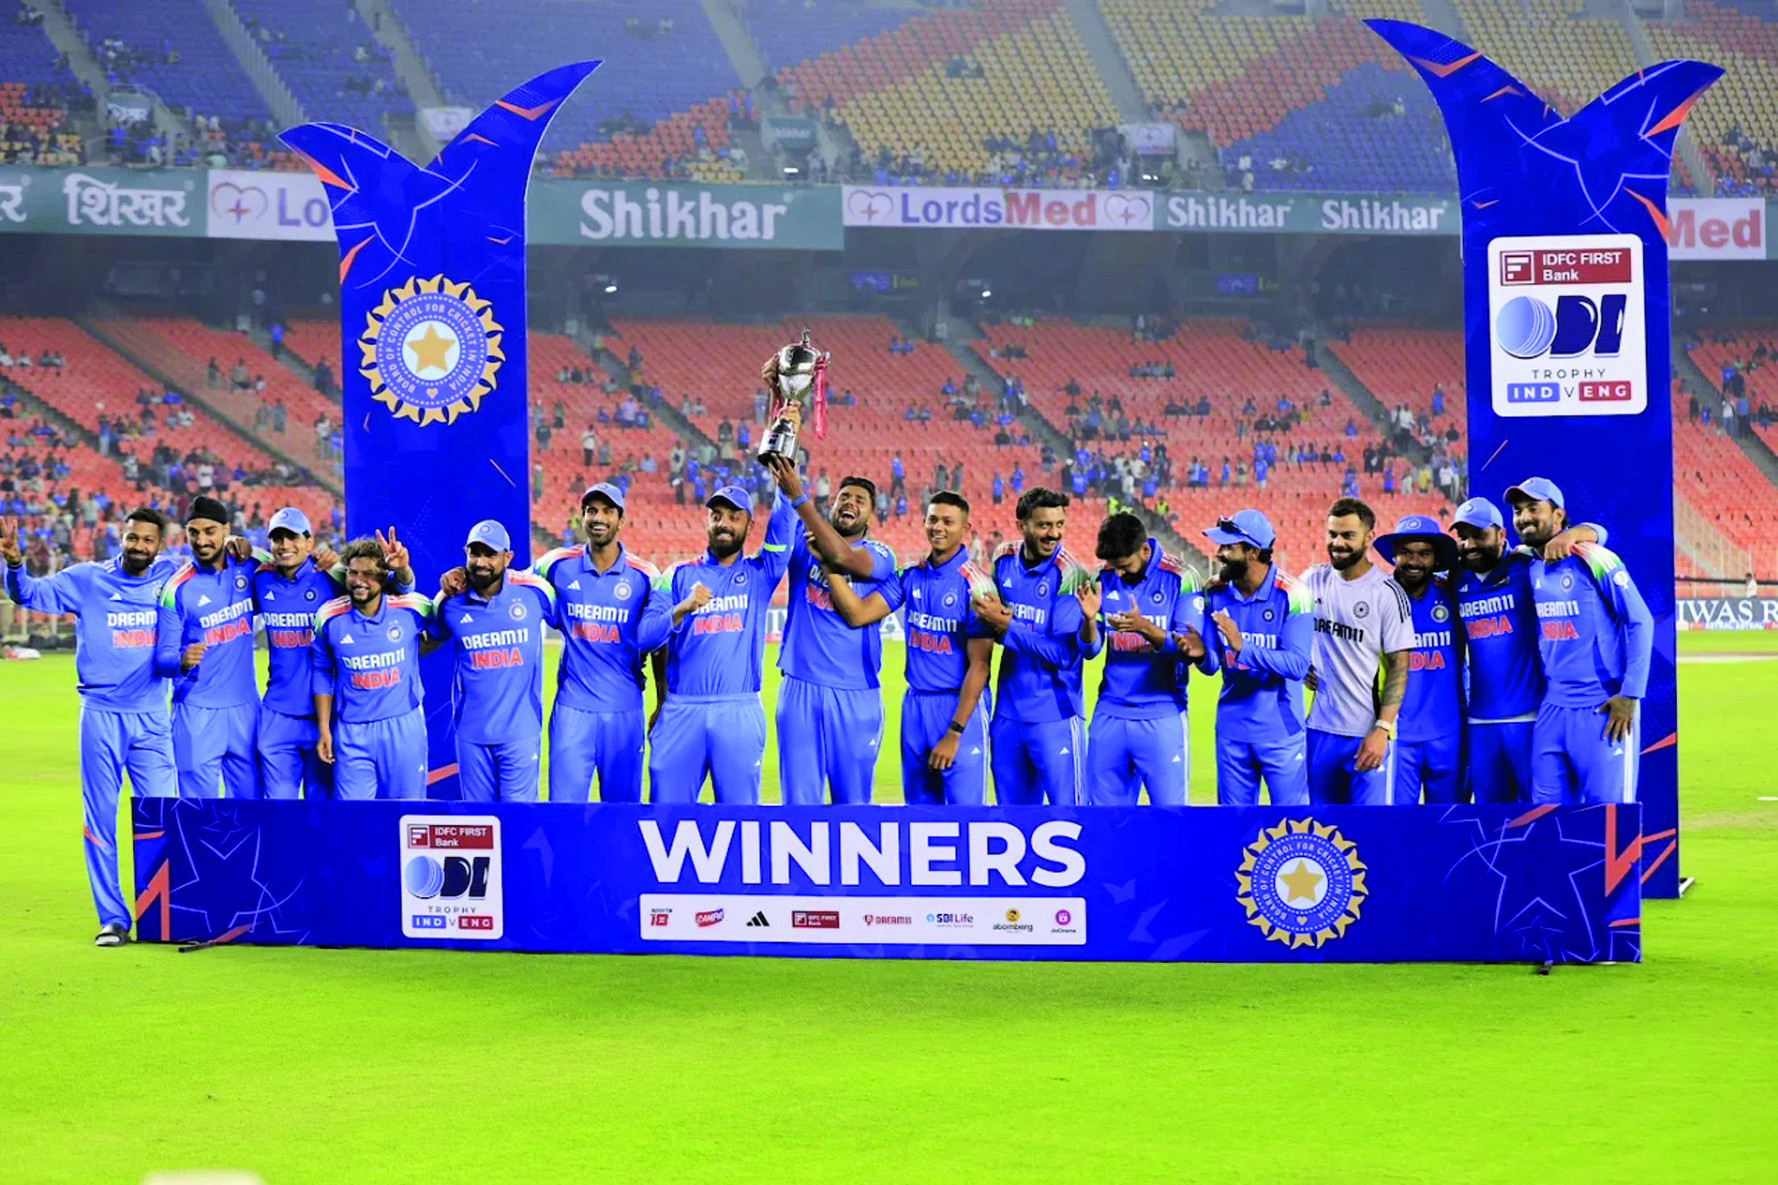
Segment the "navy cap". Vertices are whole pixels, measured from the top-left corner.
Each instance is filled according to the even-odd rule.
[[[1214,527],[1204,531],[1204,535],[1219,546],[1240,543],[1247,544],[1263,550],[1272,546],[1276,537],[1274,529],[1265,515],[1256,509],[1244,509],[1226,518],[1220,519]]]
[[[588,487],[583,493],[580,504],[584,507],[593,497],[601,497],[608,501],[621,511],[625,509],[625,496],[622,488],[612,483],[606,482],[601,482]]]
[[[1547,501],[1559,509],[1565,507],[1562,491],[1549,479],[1541,477],[1531,477],[1505,491],[1504,498],[1510,505],[1520,501]]]
[[[1410,515],[1399,519],[1393,532],[1379,537],[1373,543],[1374,548],[1385,561],[1392,565],[1396,564],[1395,551],[1397,546],[1412,541],[1432,542],[1435,550],[1435,570],[1447,570],[1455,566],[1458,559],[1455,541],[1445,533],[1439,521],[1426,515]]]
[[[511,544],[507,530],[496,520],[484,520],[474,525],[469,533],[465,546],[479,543],[496,552],[511,551]]]
[[[301,510],[293,507],[284,507],[273,514],[268,525],[268,533],[284,530],[299,535],[312,535],[311,522]]]
[[[1458,506],[1453,519],[1454,524],[1464,524],[1478,529],[1499,528],[1504,529],[1505,525],[1502,513],[1497,506],[1486,498],[1472,497]]]
[[[229,510],[221,501],[206,495],[200,495],[191,500],[186,516],[186,524],[196,520],[214,521],[228,527],[232,520]]]
[[[713,508],[720,503],[728,505],[751,514],[755,505],[752,496],[744,487],[737,485],[727,485],[718,489],[706,502],[707,508]]]

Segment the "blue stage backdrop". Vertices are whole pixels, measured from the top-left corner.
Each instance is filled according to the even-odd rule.
[[[353,537],[394,526],[411,552],[422,592],[433,586],[442,571],[461,562],[463,540],[476,520],[498,518],[514,539],[517,564],[529,562],[530,484],[526,334],[525,202],[537,145],[558,107],[599,64],[584,61],[541,74],[484,110],[426,167],[418,167],[362,131],[334,124],[310,124],[288,130],[281,139],[310,163],[329,198],[339,250],[346,528]],[[433,796],[455,797],[455,753],[450,707],[450,655],[433,655],[423,663]]]
[[[134,799],[137,934],[142,940],[579,952],[1150,961],[1636,961],[1640,959],[1640,810],[1637,806],[1357,808],[1092,808],[1075,810],[842,807],[817,808]]]
[[[1639,795],[1647,831],[1647,894],[1672,898],[1679,887],[1671,379],[1666,198],[1674,139],[1693,101],[1724,73],[1716,66],[1690,61],[1667,62],[1628,77],[1569,118],[1478,51],[1431,30],[1397,21],[1366,22],[1420,73],[1439,105],[1451,139],[1461,192],[1470,492],[1501,503],[1504,489],[1531,475],[1549,476],[1564,491],[1571,521],[1601,521],[1648,603],[1657,624],[1653,668],[1642,710]]]

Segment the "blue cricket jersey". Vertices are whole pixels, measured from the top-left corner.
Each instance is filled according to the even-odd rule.
[[[156,671],[154,662],[159,600],[163,585],[177,567],[177,561],[158,557],[139,578],[125,575],[120,557],[107,561],[75,564],[46,578],[33,578],[21,567],[5,569],[6,594],[22,608],[53,614],[72,614],[77,617],[76,650],[77,688],[85,704],[97,709],[131,713],[166,713],[167,681]]]
[[[260,560],[242,560],[229,557],[218,570],[185,562],[164,585],[160,604],[155,659],[158,672],[173,681],[173,702],[211,709],[229,708],[257,702],[259,695],[254,664],[254,597],[251,585]],[[201,641],[207,646],[200,664],[182,675],[179,662],[185,648]]]
[[[930,556],[901,570],[897,577],[886,581],[877,589],[892,611],[904,610],[905,665],[907,688],[917,693],[960,693],[968,668],[967,644],[970,640],[993,636],[991,631],[977,616],[972,605],[972,590],[993,588],[987,572],[969,561],[967,549],[961,547],[942,564],[934,565]]]
[[[307,557],[288,579],[271,563],[261,564],[250,580],[255,607],[265,632],[268,646],[268,676],[262,703],[269,709],[296,718],[311,718],[314,713],[311,689],[313,667],[310,652],[316,615],[323,606],[346,593],[343,585],[333,574],[319,570]]]
[[[400,716],[420,706],[424,694],[418,671],[419,640],[434,614],[430,599],[420,594],[384,594],[374,616],[363,616],[345,596],[328,603],[316,614],[311,652],[313,671],[312,694],[334,696],[334,720],[356,725]]]
[[[1435,575],[1418,598],[1407,595],[1415,640],[1409,658],[1410,674],[1398,719],[1398,739],[1405,741],[1431,741],[1459,733],[1464,716],[1462,640],[1456,626],[1458,619],[1456,595],[1449,581]]]
[[[1061,720],[1082,715],[1082,646],[1078,635],[1083,618],[1074,590],[1091,575],[1063,548],[1034,566],[1026,565],[1019,542],[1004,543],[993,560],[993,581],[1014,617],[1001,641],[1002,653],[996,684],[996,717],[1026,723]]]
[[[1206,593],[1205,621],[1199,630],[1223,668],[1217,715],[1217,738],[1250,743],[1278,743],[1304,732],[1300,682],[1309,671],[1314,625],[1314,599],[1307,586],[1274,565],[1251,597],[1245,597],[1233,583],[1223,583]],[[1242,636],[1240,655],[1231,657],[1211,618],[1216,612],[1227,612]]]
[[[1558,707],[1596,707],[1617,694],[1637,699],[1644,697],[1652,658],[1653,617],[1620,558],[1602,545],[1580,544],[1573,555],[1552,565],[1538,559],[1531,565],[1531,582],[1539,624],[1539,647],[1547,683],[1545,702]]]
[[[1468,680],[1468,718],[1477,723],[1532,719],[1543,699],[1546,685],[1539,651],[1536,610],[1531,585],[1532,553],[1522,548],[1507,552],[1497,566],[1484,576],[1467,571],[1458,574],[1455,591],[1464,629]]]
[[[672,606],[680,603],[699,582],[711,591],[712,599],[670,631],[667,643],[667,688],[669,696],[699,699],[718,699],[757,695],[761,688],[767,611],[775,588],[786,572],[795,513],[780,493],[775,504],[762,548],[752,556],[741,555],[725,566],[708,553],[701,559],[678,564],[661,576],[657,586]]]
[[[1121,574],[1106,567],[1098,574],[1101,596],[1099,644],[1087,649],[1087,659],[1107,650],[1096,711],[1122,719],[1158,719],[1176,715],[1187,708],[1187,685],[1191,663],[1180,655],[1172,634],[1189,626],[1202,634],[1205,602],[1198,578],[1150,538],[1150,561],[1135,585],[1127,584]],[[1127,612],[1138,612],[1166,632],[1163,643],[1157,647],[1135,632],[1110,632],[1104,619]],[[1217,669],[1216,651],[1206,642],[1206,657],[1195,664],[1208,675]]]
[[[849,689],[877,689],[881,662],[881,632],[875,625],[857,629],[846,624],[833,607],[827,574],[819,557],[811,549],[804,524],[797,521],[788,566],[788,606],[779,664],[783,674],[822,686]],[[873,572],[868,579],[849,577],[858,596],[863,600],[895,578],[895,556],[885,544],[866,538],[851,544],[870,553]]]
[[[1537,616],[1531,585],[1531,568],[1537,554],[1523,546],[1505,551],[1498,566],[1482,576],[1466,570],[1455,571],[1455,590],[1464,632],[1467,678],[1468,720],[1478,723],[1532,720],[1543,701],[1546,685],[1539,649]],[[1608,539],[1606,528],[1594,523],[1582,523],[1594,531],[1601,546]]]
[[[563,635],[563,654],[558,669],[557,705],[590,712],[637,711],[643,709],[644,657],[664,644],[671,626],[672,601],[654,586],[661,574],[652,564],[631,554],[620,543],[618,559],[607,572],[600,573],[582,545],[552,550],[539,559],[533,570],[555,590],[559,628]]]
[[[543,718],[541,690],[545,625],[556,625],[557,608],[553,589],[543,577],[521,570],[507,570],[500,589],[485,597],[471,587],[436,604],[428,631],[432,637],[453,642],[455,655],[453,683],[454,722],[462,740],[485,745],[540,736]]]

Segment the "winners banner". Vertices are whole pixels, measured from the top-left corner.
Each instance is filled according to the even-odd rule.
[[[1639,807],[1207,808],[674,807],[378,801],[360,802],[134,799],[137,934],[143,941],[613,953],[1204,962],[1639,961],[1642,864]]]
[[[1642,805],[1650,854],[1650,895],[1673,898],[1679,891],[1672,426],[1667,191],[1674,139],[1692,105],[1724,72],[1703,62],[1669,61],[1634,73],[1569,117],[1480,52],[1432,30],[1397,21],[1371,20],[1365,23],[1413,66],[1436,99],[1450,135],[1459,181],[1463,252],[1470,491],[1505,507],[1504,490],[1534,475],[1552,479],[1563,493],[1569,521],[1602,523],[1654,618],[1653,658],[1637,721],[1642,749],[1634,795]]]

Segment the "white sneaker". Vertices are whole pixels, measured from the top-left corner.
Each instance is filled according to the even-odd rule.
[[[100,947],[117,947],[127,944],[130,940],[127,926],[115,923],[104,925],[94,940],[94,945]]]

